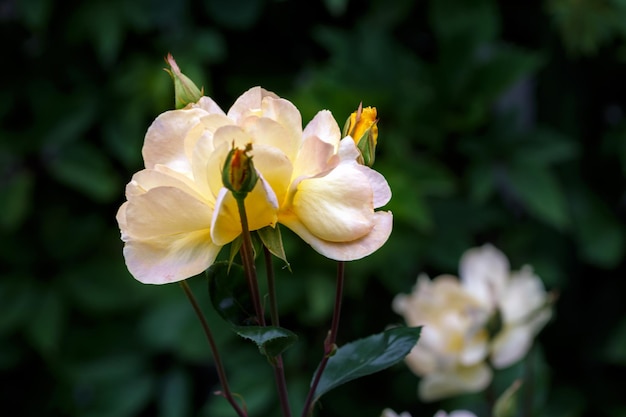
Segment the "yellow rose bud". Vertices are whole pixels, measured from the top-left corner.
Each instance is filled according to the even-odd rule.
[[[358,109],[350,115],[344,127],[343,135],[352,137],[361,153],[361,159],[359,162],[371,167],[373,165],[375,157],[375,150],[378,136],[377,117],[377,111],[375,107],[369,107],[363,108],[360,102]]]
[[[252,144],[248,143],[244,149],[237,148],[233,146],[231,150],[228,154],[222,172],[222,180],[225,187],[232,192],[235,198],[240,199],[245,198],[248,193],[254,188],[258,179],[258,175],[254,167],[251,156],[247,153],[252,150]]]
[[[199,89],[191,80],[181,72],[176,62],[170,53],[166,58],[166,62],[170,65],[171,69],[165,69],[165,71],[169,73],[174,83],[175,91],[175,105],[176,109],[182,109],[190,103],[196,103],[203,95],[203,90]]]

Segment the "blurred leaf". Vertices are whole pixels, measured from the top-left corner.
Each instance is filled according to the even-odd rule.
[[[23,222],[30,214],[35,180],[31,172],[23,170],[10,175],[0,186],[0,228],[4,230],[13,231],[19,228]]]
[[[384,370],[402,360],[416,344],[420,335],[421,328],[397,327],[342,346],[337,349],[334,355],[330,357],[321,378],[314,395],[316,401],[323,395],[334,388],[352,380]]]
[[[486,41],[495,37],[499,30],[500,24],[496,6],[493,1],[487,0],[480,0],[471,2],[467,2],[462,0],[437,0],[429,3],[430,7],[430,21],[436,31],[438,38],[445,41],[451,38],[459,39],[468,38],[477,43]]]
[[[482,56],[478,59],[479,63],[474,77],[473,84],[475,95],[484,101],[488,105],[521,78],[528,75],[537,70],[542,62],[537,53],[527,51],[512,45],[500,45],[483,51]]]
[[[95,147],[87,143],[78,143],[64,148],[49,161],[49,168],[52,174],[59,182],[77,190],[99,202],[109,202],[115,199],[123,190],[120,179],[107,157]]]
[[[23,17],[23,20],[29,28],[34,31],[38,30],[43,31],[48,23],[53,5],[53,1],[49,0],[23,0],[15,3]]]
[[[253,25],[260,16],[264,5],[264,0],[205,0],[205,4],[209,15],[219,24],[229,28],[238,29],[246,29]]]
[[[208,282],[208,288],[211,301],[213,307],[224,320],[236,326],[249,324],[255,316],[251,298],[250,297],[249,290],[243,266],[236,264],[229,265],[229,262],[219,261],[211,265],[206,271]]]
[[[346,11],[348,3],[348,0],[324,0],[325,5],[330,14],[336,17],[343,15]]]
[[[273,326],[236,326],[232,328],[238,335],[246,339],[252,340],[257,346],[262,354],[267,356],[270,360],[279,355],[297,341],[297,335],[286,329]]]
[[[623,225],[605,203],[590,191],[580,184],[573,190],[572,201],[572,210],[578,245],[582,256],[587,262],[603,268],[615,268],[623,259],[625,246]]]
[[[134,280],[127,271],[120,256],[118,262],[113,262],[106,258],[86,259],[72,267],[68,267],[61,275],[62,283],[68,294],[74,301],[75,305],[84,311],[110,314],[127,310],[146,300],[150,294],[146,287]]]
[[[544,166],[518,163],[513,163],[507,172],[509,180],[515,194],[528,212],[533,216],[561,230],[567,227],[570,221],[567,204],[563,190],[561,186],[550,169]]]
[[[538,128],[532,132],[532,135],[517,148],[515,156],[517,160],[523,160],[530,164],[545,165],[561,163],[573,159],[579,155],[579,148],[578,144],[568,137],[556,131],[545,128]]]
[[[28,324],[27,332],[33,342],[33,345],[45,356],[50,356],[58,351],[65,326],[66,312],[64,301],[60,295],[55,289],[51,288],[39,297],[32,316]]]
[[[36,294],[34,285],[31,279],[25,276],[5,276],[0,279],[0,305],[2,305],[2,314],[0,314],[0,334],[6,334],[12,332],[28,321],[33,314],[33,310],[36,305]]]
[[[162,391],[157,400],[159,412],[157,417],[175,417],[188,416],[192,414],[192,383],[187,373],[180,368],[176,368],[164,376]]]
[[[161,352],[175,350],[183,341],[183,330],[190,324],[196,325],[197,319],[193,316],[193,312],[182,296],[171,301],[164,301],[155,305],[147,311],[144,316],[139,322],[138,329],[147,346],[151,349]]]

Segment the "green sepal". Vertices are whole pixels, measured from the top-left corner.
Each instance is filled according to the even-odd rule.
[[[370,126],[364,133],[362,137],[358,139],[358,143],[357,146],[360,152],[363,159],[363,164],[369,167],[373,165],[375,158],[376,141],[374,137],[372,132],[372,128]]]
[[[203,89],[200,89],[193,83],[194,82],[181,72],[172,55],[168,54],[166,60],[172,69],[164,69],[171,77],[174,83],[175,95],[175,108],[180,109],[185,107],[189,104],[198,102],[203,95]]]
[[[338,348],[328,361],[314,395],[315,402],[324,394],[340,385],[355,379],[381,371],[401,361],[411,350],[416,344],[420,335],[421,327],[397,327],[347,344]]]
[[[233,329],[238,335],[246,339],[252,340],[258,346],[260,353],[264,355],[271,361],[295,343],[298,338],[296,334],[284,328],[273,326],[234,326]]]
[[[219,261],[210,266],[206,271],[210,299],[213,306],[217,313],[226,321],[234,326],[244,326],[249,324],[256,323],[253,305],[250,296],[244,269],[241,265],[226,261]]]
[[[268,226],[261,229],[257,230],[257,234],[263,245],[275,256],[284,261],[285,265],[291,273],[291,268],[286,256],[284,249],[282,238],[280,230],[278,223],[275,227]]]

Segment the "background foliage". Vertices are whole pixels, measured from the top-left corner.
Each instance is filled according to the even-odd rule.
[[[625,2],[616,0],[550,0],[523,6],[497,0],[395,0],[302,2],[293,0],[76,1],[8,0],[0,1],[0,36],[3,40],[3,76],[0,80],[0,386],[0,403],[9,416],[229,416],[226,402],[212,395],[216,382],[205,340],[184,295],[177,286],[151,287],[135,282],[124,267],[115,216],[127,181],[142,165],[140,150],[145,130],[158,114],[173,107],[173,90],[162,59],[170,51],[186,73],[225,109],[250,86],[261,85],[292,101],[302,110],[305,123],[320,109],[329,108],[341,124],[359,103],[378,106],[381,132],[376,168],[388,178],[395,197],[388,206],[395,214],[395,229],[386,247],[367,259],[349,264],[340,344],[377,332],[400,320],[389,308],[394,294],[409,291],[418,273],[456,273],[459,256],[465,249],[490,241],[508,254],[515,269],[529,262],[549,287],[560,294],[555,316],[526,363],[499,373],[494,387],[497,394],[518,374],[527,372],[535,416],[626,416],[623,388],[626,362],[626,323],[624,242],[626,154]],[[332,306],[334,266],[286,232],[287,254],[294,272],[279,271],[280,302],[285,326],[301,334],[300,342],[285,354],[293,402],[301,402],[320,356]],[[484,401],[473,395],[438,404],[420,404],[416,396],[417,379],[401,364],[387,371],[341,387],[324,397],[318,416],[377,416],[385,406],[428,416],[439,408],[466,407],[484,413]],[[235,338],[215,314],[208,312],[227,356],[232,387],[244,395],[255,416],[278,415],[270,371],[253,346]],[[199,276],[190,281],[209,310],[205,281]]]

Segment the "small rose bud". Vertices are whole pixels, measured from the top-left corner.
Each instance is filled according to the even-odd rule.
[[[370,167],[374,164],[375,152],[378,137],[377,116],[377,111],[375,107],[369,107],[363,108],[361,102],[356,112],[353,112],[347,120],[344,126],[343,136],[351,136],[361,153],[361,158],[360,162]]]
[[[258,175],[254,167],[252,156],[248,155],[252,148],[252,144],[248,143],[244,149],[237,148],[233,145],[227,156],[222,172],[222,180],[225,187],[232,192],[235,198],[242,199],[254,188],[258,179]]]
[[[191,80],[181,72],[176,62],[170,53],[166,58],[166,62],[170,65],[171,69],[165,69],[165,71],[169,73],[174,83],[175,93],[175,105],[176,109],[182,109],[190,103],[196,103],[203,95],[203,90],[199,89]]]

